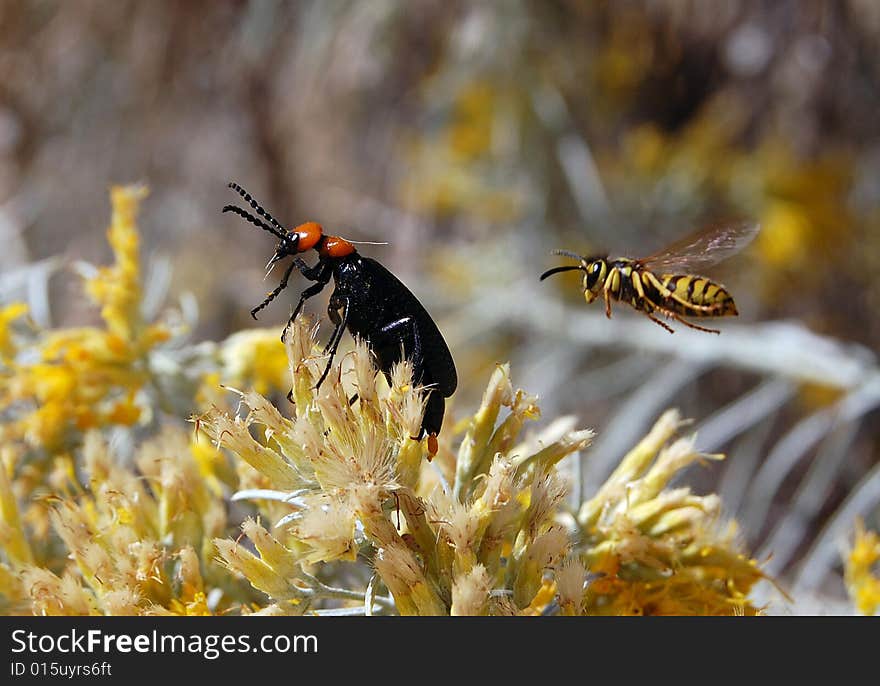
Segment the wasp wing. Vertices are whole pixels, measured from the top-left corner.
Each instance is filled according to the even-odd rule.
[[[760,229],[760,224],[750,221],[734,221],[713,224],[674,243],[653,255],[637,260],[644,267],[658,272],[671,273],[694,273],[725,260],[745,248],[755,237]]]

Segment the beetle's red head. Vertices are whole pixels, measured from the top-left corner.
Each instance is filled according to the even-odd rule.
[[[283,235],[270,262],[272,264],[290,255],[296,255],[307,251],[316,247],[323,237],[323,230],[321,225],[315,222],[306,222]]]

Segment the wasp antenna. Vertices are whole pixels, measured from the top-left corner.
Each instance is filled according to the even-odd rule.
[[[541,275],[539,280],[543,281],[543,280],[552,275],[557,273],[576,270],[583,270],[584,268],[580,265],[567,265],[565,266],[556,267],[546,271]]]
[[[571,251],[560,249],[552,250],[552,254],[556,255],[565,256],[578,260],[583,260],[584,258],[583,256],[578,254]]]
[[[280,230],[283,234],[286,232],[285,228],[267,211],[244,189],[235,182],[229,182],[228,187],[234,190],[253,208],[257,215],[265,219],[276,228]]]
[[[280,231],[240,208],[233,205],[226,205],[222,210],[222,212],[234,212],[256,226],[270,233],[283,240],[286,236],[284,232]]]

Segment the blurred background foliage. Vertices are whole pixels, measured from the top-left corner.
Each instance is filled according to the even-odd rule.
[[[827,610],[845,595],[839,548],[860,513],[876,531],[879,495],[876,349],[880,336],[880,5],[870,0],[831,2],[611,2],[515,0],[501,3],[378,0],[369,2],[34,2],[0,3],[0,294],[3,304],[23,299],[40,327],[96,324],[98,316],[77,293],[71,263],[110,261],[105,236],[108,184],[143,180],[152,188],[141,217],[145,319],[172,303],[191,325],[191,341],[218,340],[252,325],[248,312],[274,283],[264,281],[262,267],[272,248],[264,235],[218,211],[233,199],[226,182],[241,182],[282,222],[320,221],[330,232],[388,246],[362,246],[409,284],[436,318],[455,356],[461,379],[487,378],[497,361],[510,360],[522,386],[539,395],[545,418],[571,412],[598,432],[596,451],[576,478],[582,489],[603,482],[610,457],[635,442],[668,405],[695,419],[706,449],[729,452],[726,464],[688,471],[689,482],[717,491],[754,549],[774,554],[769,569],[798,590],[807,610]],[[537,274],[558,262],[551,248],[643,256],[706,222],[742,215],[762,222],[762,233],[746,253],[711,272],[732,289],[742,315],[718,338],[685,330],[670,335],[618,307],[612,321],[583,303],[576,278],[539,284]],[[484,385],[463,384],[450,409],[474,407]],[[283,299],[261,314],[261,324],[282,326],[289,311]],[[789,320],[790,327],[766,328],[767,320]],[[763,348],[757,360],[743,340]]]

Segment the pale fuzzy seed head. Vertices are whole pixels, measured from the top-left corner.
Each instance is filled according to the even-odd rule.
[[[321,494],[306,497],[307,505],[303,510],[301,516],[289,525],[289,531],[298,539],[310,547],[312,551],[304,557],[306,562],[311,563],[341,559],[350,560],[356,558],[357,546],[354,540],[355,532],[355,516],[349,505],[329,496]]]
[[[477,538],[480,527],[479,518],[472,512],[470,508],[454,499],[449,499],[446,506],[442,511],[437,513],[437,519],[440,523],[439,528],[448,538],[453,547],[460,553],[474,548],[477,542]]]
[[[248,538],[256,544],[269,534],[268,533],[265,528],[258,523],[255,519],[248,517],[242,523],[240,528],[247,538]]]
[[[282,577],[291,578],[296,576],[300,570],[297,556],[287,548],[258,522],[248,517],[241,525],[242,532],[252,541],[262,560]]]
[[[113,467],[113,460],[107,448],[106,442],[99,431],[90,431],[85,434],[84,439],[82,454],[86,471],[89,475],[91,480],[96,481],[102,481],[106,479]]]
[[[424,583],[424,578],[418,563],[410,550],[404,545],[395,543],[379,549],[374,559],[374,567],[394,595],[400,594],[400,588],[408,591],[418,584]],[[398,589],[397,594],[394,589]]]
[[[677,546],[676,541],[670,537],[654,538],[645,535],[632,524],[625,515],[620,515],[614,520],[613,525],[606,533],[606,540],[620,564],[624,566],[634,563],[639,564],[664,573],[669,572],[669,561],[675,558]]]
[[[396,488],[396,453],[393,445],[382,432],[374,428],[348,437],[352,442],[347,444],[331,433],[326,445],[328,449],[322,459],[314,463],[316,475],[323,489],[328,493],[349,492],[356,487],[366,486],[382,492]]]
[[[368,345],[362,340],[357,338],[352,356],[354,373],[356,381],[356,385],[360,403],[375,407],[377,403],[377,386],[376,382],[377,372]]]
[[[178,512],[192,511],[203,512],[211,508],[211,500],[204,479],[191,455],[188,437],[183,432],[166,430],[154,439],[145,442],[138,453],[136,463],[143,474],[151,479],[155,487],[158,482],[160,495]]]
[[[499,453],[495,456],[486,479],[484,490],[478,499],[484,509],[491,511],[496,511],[509,503],[515,492],[516,469],[511,461]]]
[[[317,406],[323,418],[325,428],[329,430],[328,438],[335,443],[350,446],[356,445],[359,441],[359,427],[354,417],[354,413],[349,404],[348,398],[341,384],[331,383],[329,378],[318,391]]]
[[[527,559],[541,570],[553,569],[566,556],[571,544],[570,535],[561,527],[555,525],[537,536],[527,550]]]
[[[165,549],[159,543],[151,541],[140,541],[129,545],[129,553],[134,565],[137,582],[155,581],[161,583],[164,578],[164,566],[168,558]],[[121,561],[126,559],[122,556]]]
[[[292,369],[295,373],[304,361],[313,359],[313,351],[317,340],[318,328],[318,322],[313,322],[309,316],[299,316],[292,323],[289,329],[288,334],[284,341]]]
[[[90,615],[93,608],[93,598],[80,584],[77,578],[67,572],[61,579],[46,569],[35,567],[27,567],[22,575],[22,583],[32,602],[34,615]]]
[[[401,440],[407,437],[418,436],[421,431],[421,423],[427,397],[423,390],[415,387],[412,380],[413,370],[412,364],[408,359],[395,364],[392,368],[389,394],[384,404],[385,412],[390,421],[392,432],[396,439]]]
[[[390,386],[392,395],[400,395],[409,391],[413,385],[413,367],[410,360],[403,360],[392,366],[390,378]]]
[[[242,400],[249,409],[247,419],[248,423],[256,422],[265,426],[268,438],[277,435],[285,435],[291,430],[292,422],[281,414],[277,407],[262,395],[252,390],[247,390],[242,395]]]
[[[557,594],[561,605],[569,604],[575,608],[579,608],[582,602],[584,594],[584,586],[586,578],[586,569],[577,557],[568,557],[556,571]]]
[[[22,574],[22,583],[32,602],[34,615],[54,615],[61,614],[63,605],[61,598],[61,579],[47,569],[36,567],[28,567]]]
[[[218,446],[226,447],[271,480],[272,487],[292,490],[303,486],[303,478],[292,465],[274,450],[262,445],[251,436],[247,423],[239,417],[232,417],[214,408],[200,418],[200,425]]]
[[[481,564],[477,564],[467,573],[458,576],[453,583],[451,615],[456,616],[478,616],[487,614],[489,600],[489,592],[491,588],[491,579],[485,567]]]
[[[414,388],[400,396],[398,403],[391,414],[403,430],[404,435],[399,438],[412,437],[418,437],[421,432],[421,424],[427,401],[427,393],[422,389]]]
[[[101,597],[101,605],[107,614],[115,616],[124,616],[141,615],[143,611],[140,605],[142,599],[139,592],[136,588],[120,588],[111,590]]]
[[[316,425],[312,419],[306,415],[302,415],[297,418],[294,423],[291,435],[293,442],[300,447],[306,458],[313,461],[318,459],[324,453],[324,438],[321,427]]]
[[[101,584],[105,586],[113,581],[117,567],[111,559],[105,549],[92,539],[81,542],[76,550],[81,565],[88,574],[96,577]],[[124,555],[117,562],[124,560]]]
[[[527,530],[530,537],[534,538],[542,526],[553,514],[566,495],[566,488],[554,469],[548,468],[541,468],[535,475],[531,485],[531,500],[528,513]]]
[[[191,546],[187,545],[182,548],[178,553],[179,565],[177,571],[177,577],[183,586],[186,594],[191,595],[196,592],[204,592],[204,583],[202,578],[199,559],[195,551]]]

